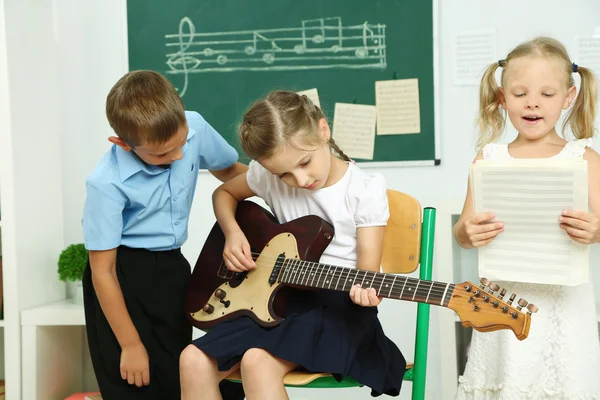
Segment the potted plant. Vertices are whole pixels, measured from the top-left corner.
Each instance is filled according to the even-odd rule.
[[[74,282],[75,292],[73,296],[73,301],[78,304],[82,304],[83,302],[82,280],[84,271],[88,260],[88,252],[85,248],[84,244],[72,244],[62,251],[59,257],[58,264],[58,269],[59,279],[64,282]]]

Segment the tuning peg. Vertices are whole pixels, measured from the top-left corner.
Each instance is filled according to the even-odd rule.
[[[490,282],[489,285],[490,289],[495,292],[499,290],[500,288],[501,287],[497,284],[493,282]]]
[[[501,300],[502,300],[507,291],[505,291],[507,290],[503,288],[500,293],[499,298]]]
[[[511,305],[514,300],[516,296],[516,294],[514,293],[512,293],[508,301],[507,300],[507,304]]]
[[[530,302],[527,306],[528,311],[527,314],[530,315],[533,313],[536,313],[538,311],[538,307],[531,303]]]
[[[520,311],[522,308],[523,307],[527,306],[528,302],[525,299],[521,298],[518,301],[518,305],[520,305],[516,308]]]
[[[483,289],[485,289],[485,287],[487,287],[490,282],[487,278],[483,277],[480,279],[481,285],[479,286]]]

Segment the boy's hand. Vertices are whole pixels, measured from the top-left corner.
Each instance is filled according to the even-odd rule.
[[[470,244],[474,247],[480,247],[489,244],[499,233],[503,232],[504,224],[498,221],[491,222],[495,217],[495,213],[479,213],[467,219],[464,223],[464,230]]]
[[[233,233],[227,236],[223,254],[224,261],[228,269],[235,272],[242,272],[256,268],[256,264],[253,260],[249,243],[243,232],[239,231],[240,232]]]
[[[130,346],[126,346],[122,348],[120,364],[120,370],[122,379],[127,380],[130,385],[134,384],[138,387],[141,387],[150,383],[149,365],[149,358],[146,350],[143,344],[140,342]]]
[[[587,244],[600,242],[600,219],[594,214],[581,211],[569,210],[563,210],[562,214],[559,218],[560,228],[566,231],[570,238],[580,243]]]
[[[365,307],[370,307],[377,306],[382,300],[382,298],[377,296],[377,291],[373,288],[367,288],[365,289],[361,288],[360,284],[356,284],[352,286],[349,294],[352,301],[356,304]]]

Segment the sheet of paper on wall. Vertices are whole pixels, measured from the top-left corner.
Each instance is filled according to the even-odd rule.
[[[345,154],[352,158],[358,158],[372,160],[374,154],[376,115],[376,107],[372,105],[362,105],[356,104],[336,103],[334,111],[333,132],[332,134],[335,142]]]
[[[457,34],[454,45],[454,84],[458,86],[479,86],[482,75],[487,66],[493,62],[498,60],[496,49],[496,34],[495,30],[485,30],[481,31],[467,31]]]
[[[587,36],[581,36],[577,37],[577,57],[574,63],[590,69],[595,72],[596,76],[600,79],[600,28],[597,28],[593,35]]]
[[[497,216],[495,220],[504,222],[504,230],[489,244],[478,249],[479,275],[493,281],[510,281],[571,286],[582,284],[589,280],[589,246],[574,241],[560,228],[558,219],[564,209],[588,211],[587,160],[520,159],[503,161],[479,161],[470,167],[470,177],[475,213],[492,212]]]
[[[377,135],[404,134],[416,134],[420,133],[420,117],[419,90],[418,79],[403,79],[399,80],[377,81],[376,86],[377,128]]]
[[[297,92],[297,94],[302,95],[306,95],[313,103],[315,105],[321,108],[318,92],[319,91],[315,88],[311,89]]]

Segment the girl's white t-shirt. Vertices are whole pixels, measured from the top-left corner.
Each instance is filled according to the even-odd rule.
[[[333,225],[335,231],[333,239],[321,257],[320,262],[336,266],[355,267],[357,256],[357,227],[385,226],[389,217],[389,210],[386,193],[386,182],[380,174],[368,174],[352,163],[348,163],[347,170],[341,179],[331,186],[314,191],[287,186],[278,176],[271,173],[255,161],[251,161],[247,175],[247,182],[252,191],[266,202],[280,223],[285,223],[307,215],[316,215]]]

